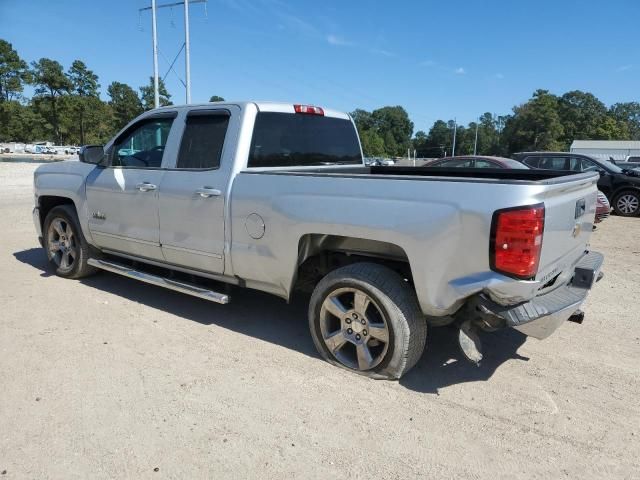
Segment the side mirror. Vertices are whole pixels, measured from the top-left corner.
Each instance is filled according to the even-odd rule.
[[[86,145],[81,148],[78,154],[80,162],[97,165],[101,163],[105,156],[104,147],[100,145]]]

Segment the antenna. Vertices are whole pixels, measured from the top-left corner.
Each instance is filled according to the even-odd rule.
[[[207,0],[184,0],[177,2],[159,5],[156,5],[156,0],[151,0],[151,6],[139,9],[139,18],[143,11],[151,10],[152,14],[152,32],[153,48],[154,70],[154,102],[155,108],[159,107],[159,85],[157,58],[158,50],[156,13],[157,9],[166,8],[170,8],[172,16],[171,23],[174,28],[175,26],[173,19],[173,7],[184,5],[185,29],[185,41],[181,48],[185,48],[185,74],[186,80],[185,85],[186,101],[187,105],[191,100],[190,69],[190,44],[189,21],[189,4],[205,3],[205,18],[207,14]],[[174,66],[172,62],[170,69]]]

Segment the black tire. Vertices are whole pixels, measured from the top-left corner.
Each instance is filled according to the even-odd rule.
[[[309,308],[309,326],[315,346],[322,357],[332,364],[375,379],[399,379],[415,365],[421,357],[425,348],[427,332],[427,323],[421,311],[414,291],[401,276],[386,267],[373,263],[357,263],[334,270],[323,278],[316,287],[311,297]],[[355,310],[356,296],[360,291],[371,301],[360,318],[377,316],[383,319],[382,323],[376,323],[371,319],[366,320],[372,323],[362,326],[357,322],[349,319]],[[346,319],[327,311],[325,301],[337,298],[341,295],[346,295],[348,299],[337,301],[345,310]],[[377,351],[377,363],[371,362],[372,368],[360,368],[360,355],[360,349],[364,340],[370,358],[374,357],[371,352]],[[338,340],[344,345],[332,351],[327,345],[327,340],[336,335],[338,331],[345,337],[349,337],[348,341]],[[373,332],[379,330],[383,322],[387,329],[388,339],[386,343],[378,341]],[[344,329],[346,320],[354,328],[358,327],[358,342],[354,345],[353,330],[349,333]],[[340,326],[332,333],[327,333],[326,320],[336,323],[336,318]],[[348,362],[345,350],[352,347],[357,358],[354,362]],[[353,304],[349,304],[348,297],[353,289]],[[363,327],[370,328],[369,339],[365,339],[367,332]]]
[[[99,270],[87,264],[93,250],[86,240],[79,225],[77,214],[74,207],[70,205],[60,205],[52,209],[46,216],[43,227],[43,241],[48,260],[53,264],[57,275],[65,278],[78,279],[94,274]],[[60,245],[62,242],[69,247],[64,247],[68,253],[66,262],[62,261],[64,254],[62,250],[55,250],[54,244]],[[55,227],[62,228],[64,235],[60,235]],[[71,231],[71,235],[66,234]]]
[[[640,215],[640,192],[632,190],[628,190],[616,194],[612,203],[613,208],[617,215],[631,217]],[[635,208],[631,207],[635,204]]]

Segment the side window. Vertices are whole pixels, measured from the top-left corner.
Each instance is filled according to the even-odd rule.
[[[451,160],[446,160],[436,164],[433,166],[437,167],[450,168],[448,167],[468,168],[472,168],[473,159],[453,159]]]
[[[127,131],[114,143],[110,154],[111,160],[111,166],[133,167],[140,168],[158,168],[161,166],[164,150],[171,127],[173,123],[173,118],[156,118],[143,121],[135,125]]]
[[[540,162],[540,158],[538,157],[526,157],[524,161],[525,164],[533,168],[539,168]]]
[[[579,172],[583,170],[584,161],[580,158],[576,157],[571,157],[569,160],[569,170]]]
[[[480,159],[476,159],[475,162],[475,167],[478,168],[501,168],[501,166],[489,161]]]
[[[229,113],[224,111],[214,113],[210,112],[203,114],[194,112],[187,117],[185,129],[182,139],[176,169],[214,169],[219,168],[224,144],[225,137],[229,122]]]
[[[543,169],[556,170],[567,170],[568,168],[567,161],[567,157],[554,157],[548,156],[550,157],[541,157],[540,160],[539,168]]]
[[[581,171],[589,172],[594,171],[598,171],[602,169],[595,163],[587,159],[582,158],[578,160],[582,161],[581,162]]]

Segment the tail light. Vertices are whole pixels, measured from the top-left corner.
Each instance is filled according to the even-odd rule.
[[[321,108],[316,106],[295,104],[294,109],[296,113],[307,114],[317,115],[324,116],[324,110]]]
[[[492,223],[490,247],[490,261],[491,269],[502,274],[520,279],[533,279],[537,273],[540,259],[544,229],[545,209],[543,203],[537,205],[499,210],[494,213]]]

